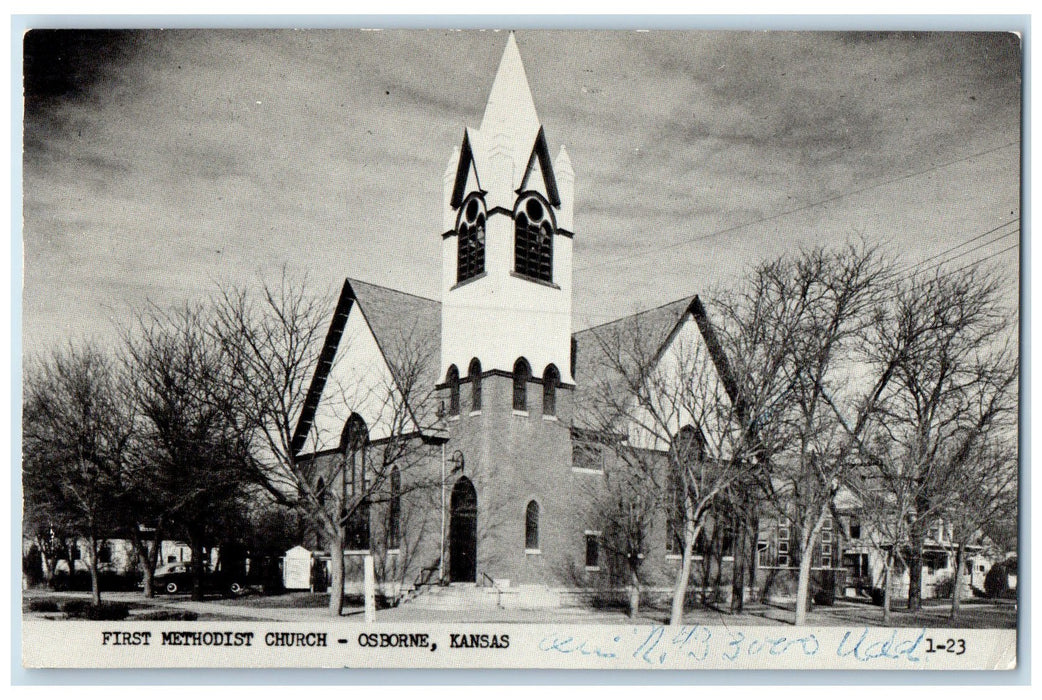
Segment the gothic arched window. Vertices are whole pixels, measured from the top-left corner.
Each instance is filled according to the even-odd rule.
[[[472,395],[471,408],[472,411],[479,411],[482,407],[482,390],[481,363],[477,358],[473,358],[469,365],[468,374],[471,384]]]
[[[525,530],[525,546],[526,550],[539,550],[539,505],[535,500],[531,500],[526,507]]]
[[[472,194],[462,204],[457,222],[458,252],[457,283],[470,279],[484,272],[485,266],[485,235],[487,216],[485,204],[480,195]]]
[[[700,433],[692,425],[685,425],[678,432],[673,441],[673,453],[675,458],[670,465],[668,480],[667,540],[666,545],[667,553],[680,554],[683,550],[683,537],[686,515],[686,486],[688,482],[686,470],[703,460],[704,448]]]
[[[552,282],[553,237],[555,226],[549,205],[537,194],[526,194],[521,197],[514,212],[515,228],[515,272],[541,281]]]
[[[326,486],[324,478],[320,477],[317,482],[315,490],[317,499],[320,507],[324,508],[326,501]]]
[[[527,384],[531,375],[530,367],[527,361],[523,357],[518,359],[515,363],[513,371],[513,410],[527,411]]]
[[[543,415],[551,416],[556,414],[556,389],[560,381],[560,375],[555,365],[551,364],[545,368],[543,376]]]
[[[450,365],[447,374],[446,380],[449,390],[449,415],[454,416],[459,415],[460,411],[460,385],[459,372],[455,365]]]
[[[345,548],[349,550],[360,551],[369,549],[369,506],[366,455],[366,450],[369,440],[368,428],[363,418],[356,413],[352,413],[348,420],[342,433],[340,447],[344,454],[343,492],[340,517],[345,527]]]
[[[696,428],[690,425],[685,425],[679,430],[677,435],[674,439],[676,455],[679,464],[683,466],[703,461],[704,456],[704,446],[702,440],[702,436]]]
[[[400,545],[401,509],[401,480],[399,468],[396,466],[392,468],[390,476],[390,496],[388,510],[388,549],[398,549]]]

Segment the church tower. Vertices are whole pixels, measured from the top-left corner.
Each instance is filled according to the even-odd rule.
[[[554,371],[560,383],[573,384],[571,365],[572,242],[574,174],[564,146],[552,161],[545,134],[537,114],[515,37],[510,33],[479,128],[466,128],[460,148],[452,155],[445,175],[444,194],[441,378],[455,368],[464,373],[476,357],[483,371],[513,372],[523,357],[535,379]]]

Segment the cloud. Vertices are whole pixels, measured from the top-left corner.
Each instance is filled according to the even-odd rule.
[[[440,290],[442,173],[465,124],[478,124],[506,36],[495,32],[174,30],[29,34],[26,41],[25,194],[25,347],[108,328],[113,312],[148,299],[205,294],[217,279],[242,280],[288,261],[330,287],[346,274],[433,297]],[[566,143],[577,174],[575,266],[590,268],[577,277],[575,307],[582,316],[599,318],[723,284],[746,264],[809,240],[844,240],[856,230],[901,238],[906,255],[923,257],[982,230],[1001,212],[1019,209],[1017,149],[898,183],[780,218],[776,215],[1019,140],[1019,45],[1010,34],[876,34],[548,31],[519,33],[520,49],[552,150]],[[649,249],[699,238],[658,258]]]

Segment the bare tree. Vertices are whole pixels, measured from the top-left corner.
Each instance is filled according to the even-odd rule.
[[[863,434],[852,436],[868,471],[867,482],[881,486],[893,512],[880,511],[874,515],[877,526],[889,532],[893,547],[907,546],[909,576],[908,609],[918,610],[921,604],[923,549],[927,531],[953,498],[957,499],[967,477],[972,483],[973,461],[980,448],[996,430],[1012,435],[1016,410],[1017,359],[1008,338],[1012,316],[1000,301],[998,280],[974,266],[954,273],[938,271],[931,277],[916,277],[896,282],[886,303],[879,304],[863,336],[864,362],[880,376],[889,373],[889,381],[871,404]],[[886,517],[901,519],[889,524],[882,522]]]
[[[126,333],[127,374],[140,419],[138,447],[139,463],[147,468],[147,490],[142,482],[137,518],[130,523],[135,547],[148,584],[155,566],[161,533],[175,530],[185,534],[192,551],[193,599],[202,599],[204,578],[207,574],[204,551],[224,540],[230,524],[241,516],[252,462],[248,444],[229,417],[232,398],[231,376],[220,349],[210,333],[206,309],[198,306],[187,306],[168,312],[154,308],[140,315],[136,328]],[[137,525],[150,515],[157,537],[149,549]]]
[[[986,534],[997,522],[1016,522],[1018,497],[1017,454],[1010,435],[1004,434],[981,443],[973,450],[973,454],[957,465],[958,475],[953,481],[954,488],[948,495],[943,511],[945,519],[951,528],[951,546],[954,550],[954,574],[949,620],[954,623],[958,621],[961,602],[962,575],[970,543],[983,543]]]
[[[584,498],[590,505],[590,515],[597,522],[602,523],[602,532],[599,541],[608,558],[608,570],[613,577],[620,575],[628,590],[628,613],[634,619],[639,613],[643,579],[642,569],[648,550],[648,537],[654,525],[655,515],[663,509],[666,498],[660,483],[662,477],[653,470],[654,460],[640,459],[638,453],[626,454],[625,458],[608,458],[627,451],[618,444],[624,436],[598,434],[580,430],[578,438],[582,441],[580,448],[589,459],[603,469],[603,479],[585,481]]]
[[[645,313],[594,331],[598,352],[593,391],[587,409],[601,435],[623,435],[627,439],[610,441],[622,467],[618,485],[633,484],[630,500],[615,508],[616,529],[630,536],[643,520],[646,508],[665,504],[669,519],[667,536],[680,551],[681,561],[672,598],[670,624],[681,624],[692,565],[693,551],[714,500],[752,468],[756,458],[756,447],[743,427],[748,406],[737,398],[736,386],[723,351],[700,303],[697,299],[663,345],[663,328],[653,326]]]
[[[23,485],[30,511],[53,523],[62,523],[71,533],[85,541],[89,550],[86,562],[90,572],[94,605],[101,602],[98,566],[99,546],[119,524],[116,515],[122,506],[125,470],[129,467],[129,447],[135,423],[128,407],[121,399],[116,373],[109,358],[91,344],[80,348],[70,345],[29,369],[26,377],[23,422]],[[70,578],[74,573],[74,556],[68,555]]]
[[[384,351],[390,365],[389,377],[375,374],[335,382],[334,364],[341,361],[353,339],[340,336],[354,300],[342,295],[338,304],[328,295],[312,295],[305,282],[292,282],[284,272],[278,285],[265,285],[257,296],[243,289],[224,289],[217,299],[214,333],[222,348],[237,399],[233,413],[241,433],[249,438],[255,458],[253,477],[277,503],[298,507],[331,550],[331,579],[330,614],[336,618],[342,614],[345,568],[343,553],[347,548],[369,549],[369,509],[388,500],[395,472],[403,492],[432,484],[421,477],[430,455],[422,436],[435,414],[429,409],[434,383],[429,376],[435,344],[416,329],[404,328]],[[298,432],[304,412],[314,418],[318,396],[337,416],[335,434],[327,434],[331,429],[314,423],[305,433]],[[352,422],[353,407],[365,405],[375,424]],[[319,446],[332,444],[334,450],[320,453]],[[321,383],[312,385],[318,371]]]
[[[834,251],[816,248],[760,265],[728,308],[733,330],[730,357],[738,365],[739,396],[746,401],[747,440],[761,448],[759,477],[766,498],[776,517],[790,521],[795,537],[798,572],[795,624],[805,623],[809,596],[812,555],[852,461],[855,446],[867,428],[876,403],[892,377],[893,361],[883,363],[876,374],[858,374],[851,363],[863,331],[880,297],[885,268],[874,249],[858,244]]]

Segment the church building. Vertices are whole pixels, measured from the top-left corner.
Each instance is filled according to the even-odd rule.
[[[575,332],[572,319],[572,240],[585,234],[575,214],[575,172],[564,145],[553,154],[533,100],[514,34],[509,36],[479,128],[467,128],[444,174],[443,218],[442,239],[441,302],[351,279],[345,282],[296,432],[296,445],[302,460],[314,456],[319,490],[332,489],[348,503],[352,493],[365,493],[365,503],[350,515],[348,553],[373,552],[381,585],[407,590],[434,581],[496,586],[504,590],[540,589],[547,592],[613,585],[610,558],[602,546],[603,525],[588,506],[604,482],[611,451],[589,436],[595,426],[583,416],[582,406],[597,373],[598,338],[614,324]],[[697,297],[691,296],[638,315],[647,341],[659,349],[673,342],[706,343],[713,330]],[[646,536],[644,572],[663,587],[673,583],[680,558],[664,512]],[[321,550],[328,545],[315,539],[310,545]]]

